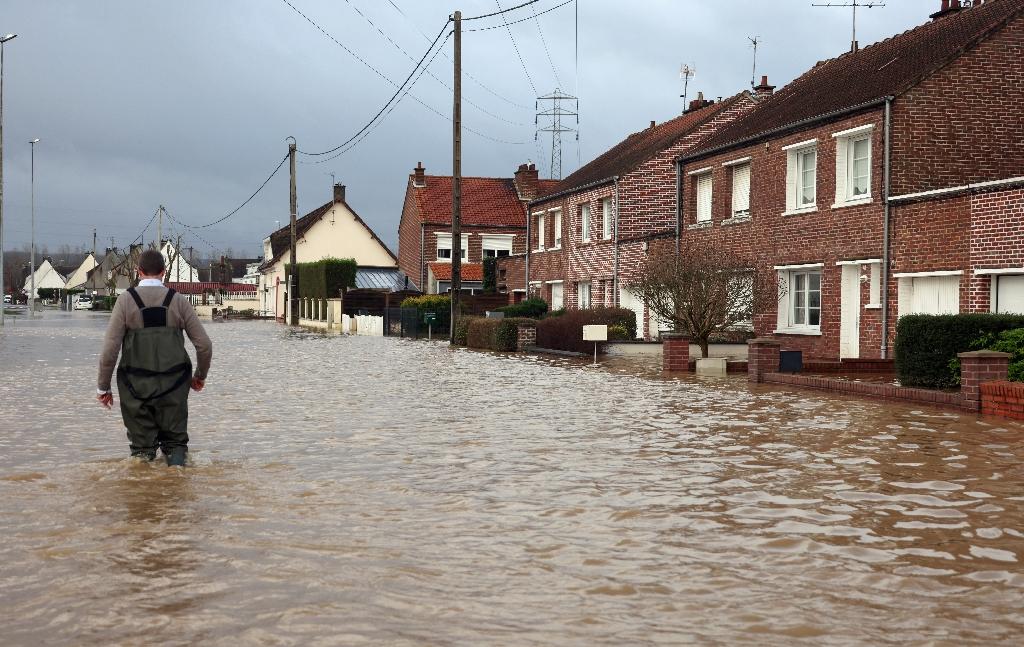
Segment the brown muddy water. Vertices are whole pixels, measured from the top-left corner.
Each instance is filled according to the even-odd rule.
[[[616,358],[596,369],[576,360],[494,355],[396,339],[322,337],[260,322],[208,325],[217,347],[207,390],[191,399],[192,467],[184,470],[130,462],[119,416],[94,403],[95,366],[105,319],[92,313],[50,314],[41,322],[16,321],[0,332],[0,640],[7,644],[413,645],[878,644],[1019,644],[1024,626],[1024,425],[933,409],[750,386],[742,378],[662,379],[655,358]]]

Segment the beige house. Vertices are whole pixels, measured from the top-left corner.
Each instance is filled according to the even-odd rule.
[[[88,272],[98,265],[94,255],[90,252],[79,266],[72,272],[68,275],[65,289],[69,290],[76,289],[84,289],[85,284],[88,277]]]
[[[397,268],[398,264],[396,257],[345,200],[345,185],[335,184],[333,200],[298,219],[296,223],[296,259],[298,263],[313,262],[329,257],[354,259],[359,267],[386,268]],[[286,314],[286,301],[285,266],[289,261],[290,226],[285,226],[270,234],[264,241],[264,262],[260,267],[259,296],[261,313],[283,319]]]

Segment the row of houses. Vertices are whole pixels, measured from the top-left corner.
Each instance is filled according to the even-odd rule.
[[[707,246],[749,258],[752,271],[776,275],[782,285],[776,308],[756,313],[751,325],[754,334],[777,337],[811,357],[880,358],[890,357],[897,317],[911,313],[1024,312],[1024,29],[1024,0],[945,1],[926,23],[881,42],[818,63],[778,92],[764,77],[758,87],[715,102],[699,97],[678,118],[637,131],[560,182],[538,180],[531,166],[522,166],[512,179],[468,178],[463,182],[463,259],[468,290],[477,289],[478,265],[486,256],[498,256],[498,285],[514,301],[529,295],[542,297],[554,309],[606,305],[632,308],[638,315],[638,335],[654,339],[662,326],[629,291],[630,278],[655,246]],[[450,274],[450,176],[428,176],[419,164],[409,179],[399,233],[400,268],[425,292],[445,292]]]

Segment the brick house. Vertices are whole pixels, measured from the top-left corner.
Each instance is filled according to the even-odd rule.
[[[548,189],[555,183],[539,179],[535,164],[522,164],[512,178],[463,177],[461,230],[463,289],[474,291],[482,287],[482,260],[486,257],[501,257],[523,252],[526,247],[526,203],[541,191]],[[450,288],[452,191],[452,176],[427,175],[422,163],[418,163],[408,180],[399,229],[399,268],[425,293],[447,292]],[[447,271],[439,265],[449,264]]]
[[[786,346],[820,358],[885,358],[891,354],[896,318],[902,314],[1024,309],[1024,221],[1022,217],[1024,126],[1024,0],[992,0],[970,3],[945,0],[929,22],[879,43],[821,62],[736,121],[718,131],[696,151],[680,156],[683,235],[696,244],[714,245],[749,257],[754,271],[776,273],[784,287],[774,311],[755,313],[754,332],[779,337]]]
[[[529,250],[499,263],[498,279],[511,294],[527,291],[546,299],[551,309],[589,307],[599,305],[630,307],[638,314],[638,337],[657,335],[658,322],[650,317],[645,306],[631,294],[625,284],[652,244],[672,244],[678,234],[675,158],[689,151],[718,129],[753,107],[761,95],[744,92],[723,101],[708,101],[699,96],[682,115],[658,125],[652,121],[649,127],[629,136],[558,183],[553,190],[530,202]]]

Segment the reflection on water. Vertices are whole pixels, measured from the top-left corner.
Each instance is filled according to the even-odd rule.
[[[94,644],[788,644],[801,637],[813,644],[1016,643],[1024,623],[1023,425],[939,410],[749,385],[740,378],[662,378],[655,358],[614,358],[596,369],[581,361],[452,351],[443,344],[372,338],[328,338],[258,322],[209,325],[218,352],[207,390],[192,399],[193,468],[184,471],[129,461],[119,417],[93,404],[92,385],[104,319],[91,313],[49,314],[43,321],[18,323],[0,332],[0,520],[0,625],[6,644]]]

